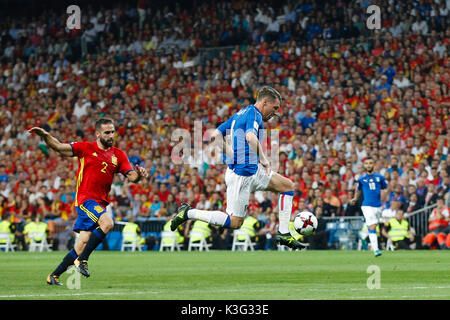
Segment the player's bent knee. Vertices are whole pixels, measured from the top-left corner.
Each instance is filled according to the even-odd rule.
[[[291,180],[286,178],[282,183],[279,189],[280,194],[281,193],[294,191],[295,185]]]
[[[286,190],[282,192],[287,192],[294,191],[295,185],[293,181],[289,179],[287,179],[286,184]]]
[[[114,226],[114,222],[113,221],[108,222],[110,221],[107,222],[101,226],[102,229],[105,234],[112,230]]]
[[[106,214],[102,214],[98,221],[98,223],[100,227],[105,234],[112,230],[114,226],[114,222],[111,218],[111,217]]]

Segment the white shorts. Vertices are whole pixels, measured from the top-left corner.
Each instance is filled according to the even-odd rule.
[[[382,212],[381,207],[361,206],[361,209],[363,213],[366,223],[369,226],[374,224],[378,224],[379,220],[380,217]]]
[[[249,202],[250,194],[255,191],[262,190],[266,190],[273,174],[273,170],[268,174],[262,165],[258,164],[258,170],[254,175],[248,176],[242,176],[237,174],[229,168],[227,168],[225,176],[225,181],[227,188],[226,200],[227,204],[226,213],[232,216],[245,217],[247,208]]]

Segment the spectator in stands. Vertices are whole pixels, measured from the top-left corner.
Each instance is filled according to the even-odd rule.
[[[323,207],[324,211],[328,212],[327,216],[328,215],[335,216],[339,214],[341,209],[341,204],[339,198],[332,194],[332,192],[330,188],[326,188],[328,189],[325,189],[325,195],[323,199],[324,204]]]
[[[347,195],[347,193],[342,194],[341,199],[340,197],[341,201],[342,204],[340,210],[339,215],[344,216],[355,216],[360,214],[359,209],[360,211],[360,207],[357,203],[353,204],[350,203],[350,199],[352,199],[353,195],[353,191],[350,191]]]
[[[428,190],[425,199],[425,206],[430,206],[436,203],[436,201],[439,195],[438,194],[436,189],[437,189],[436,185],[432,183],[429,183],[427,186]]]
[[[443,198],[437,198],[437,207],[433,209],[430,215],[428,220],[429,224],[428,228],[429,232],[423,239],[422,242],[423,247],[427,249],[433,249],[444,248],[446,245],[446,237],[448,233],[448,228],[450,217],[449,208],[446,206]]]
[[[164,211],[164,215],[167,217],[171,216],[175,213],[177,212],[179,205],[177,201],[175,199],[174,195],[170,193],[167,198],[167,200],[164,206],[165,210]]]
[[[266,240],[265,250],[276,250],[277,245],[276,244],[276,236],[278,228],[278,217],[276,213],[272,212],[268,215],[269,219],[268,221],[265,225],[260,231],[261,238],[265,236]]]
[[[412,193],[405,205],[405,213],[408,214],[415,211],[419,210],[421,207],[421,206],[418,201],[418,197],[416,193]]]
[[[8,183],[9,181],[8,174],[6,173],[6,169],[5,165],[1,164],[0,165],[0,182],[3,182]]]
[[[417,182],[416,195],[417,193],[419,204],[420,202],[421,206],[425,205],[426,195],[428,191],[428,189],[426,185],[425,186],[425,181],[423,178],[419,178]]]

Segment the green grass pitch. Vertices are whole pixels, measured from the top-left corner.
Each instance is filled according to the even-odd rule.
[[[284,300],[288,299],[303,300],[390,299],[406,300],[411,299],[450,299],[450,251],[419,251],[384,252],[383,256],[376,258],[369,251],[307,251],[285,252],[271,251],[240,252],[222,251],[198,252],[140,252],[94,251],[89,261],[90,278],[80,277],[80,289],[69,289],[66,282],[71,275],[76,280],[77,273],[65,274],[60,277],[65,286],[50,286],[45,283],[46,276],[56,267],[66,253],[61,251],[40,253],[18,252],[0,253],[0,300],[43,299],[47,300],[106,299],[123,300],[127,299],[186,300]],[[376,275],[370,271],[370,265],[379,270],[380,288],[368,289],[368,278]]]

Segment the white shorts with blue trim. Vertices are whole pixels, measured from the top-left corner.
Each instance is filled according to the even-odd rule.
[[[361,209],[365,219],[366,223],[368,226],[376,224],[378,224],[382,212],[381,207],[361,206]]]
[[[227,204],[226,213],[230,215],[230,216],[245,217],[251,192],[262,190],[266,190],[273,174],[272,170],[269,175],[262,165],[258,163],[258,169],[256,173],[250,176],[242,176],[237,174],[231,169],[227,168],[225,176],[225,181],[227,188],[227,194],[226,198]]]

